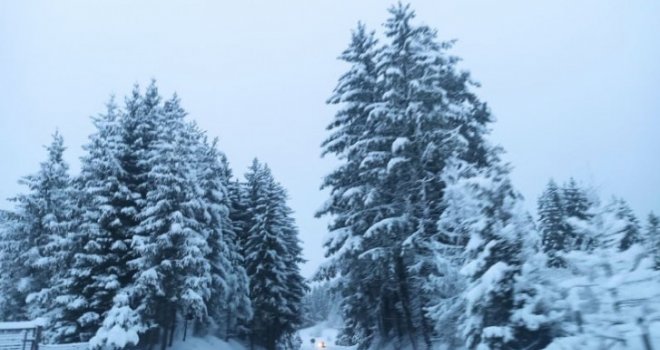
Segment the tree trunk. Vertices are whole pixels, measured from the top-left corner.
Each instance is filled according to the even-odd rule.
[[[176,307],[174,306],[172,306],[171,317],[171,324],[169,338],[169,346],[172,347],[173,343],[174,335],[176,327],[176,319],[177,321],[176,314]]]
[[[410,298],[406,283],[407,281],[406,273],[400,246],[395,257],[396,261],[396,268],[397,272],[399,292],[401,299],[401,303],[405,318],[405,323],[407,328],[407,332],[406,332],[409,336],[413,350],[418,350],[415,334],[414,327],[412,320],[412,313],[410,307]]]
[[[161,342],[160,340],[161,346],[161,350],[165,350],[167,349],[168,339],[168,327],[167,325],[163,325],[161,328],[161,332],[160,337],[161,335]]]

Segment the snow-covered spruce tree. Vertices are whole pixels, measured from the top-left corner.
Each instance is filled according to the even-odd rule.
[[[591,216],[592,205],[585,190],[579,186],[572,177],[567,183],[560,187],[551,179],[547,185],[545,190],[538,200],[538,225],[542,235],[542,244],[544,252],[549,256],[548,263],[550,267],[566,267],[560,256],[564,253],[574,250],[588,250],[593,248],[593,241],[584,231]]]
[[[235,229],[230,217],[231,203],[227,187],[231,179],[231,171],[224,155],[217,148],[217,139],[210,144],[205,140],[198,142],[198,149],[200,162],[197,173],[199,185],[203,192],[204,210],[199,220],[203,222],[209,248],[208,258],[211,269],[211,293],[207,302],[208,318],[205,322],[215,329],[217,333],[225,339],[232,337],[245,336],[246,327],[252,316],[252,312],[249,296],[249,284],[247,275],[244,268],[244,260],[237,243]]]
[[[332,259],[321,269],[319,277],[340,276],[346,326],[340,339],[346,343],[359,344],[361,348],[394,342],[400,347],[410,344],[413,348],[430,347],[433,327],[425,311],[437,293],[427,288],[427,275],[437,272],[433,257],[436,253],[433,242],[442,238],[436,228],[436,221],[442,212],[440,205],[443,187],[440,177],[447,159],[456,152],[461,159],[477,166],[485,166],[498,157],[496,152],[484,140],[491,118],[487,108],[470,90],[471,81],[468,74],[455,69],[457,58],[445,54],[451,43],[438,43],[435,32],[430,27],[413,25],[414,12],[408,7],[400,4],[390,9],[391,16],[385,24],[388,43],[377,49],[374,39],[361,28],[355,31],[351,45],[342,57],[353,66],[341,79],[330,102],[342,107],[329,127],[332,136],[324,143],[324,153],[334,154],[343,163],[326,178],[322,186],[331,189],[331,197],[318,215],[333,215],[330,238],[326,242],[327,254]],[[370,271],[363,277],[362,271]]]
[[[232,176],[228,176],[228,182],[227,187],[230,204],[230,219],[233,225],[237,245],[240,253],[244,256],[247,237],[249,229],[248,224],[249,214],[247,204],[246,187],[244,183],[237,179],[232,180]]]
[[[28,193],[21,194],[11,200],[15,203],[15,208],[8,218],[1,245],[2,255],[2,263],[3,279],[2,294],[6,295],[10,301],[3,305],[2,315],[7,319],[25,320],[43,317],[47,322],[48,330],[52,326],[62,326],[62,306],[59,302],[61,296],[67,294],[68,281],[65,272],[71,263],[73,250],[72,230],[73,226],[74,196],[71,180],[68,174],[68,166],[63,157],[65,149],[62,136],[57,132],[53,136],[53,142],[47,147],[48,159],[40,164],[40,169],[37,173],[25,177],[19,182],[28,187]],[[55,340],[55,334],[49,331],[45,334],[47,342]]]
[[[161,100],[154,80],[141,95],[139,87],[135,86],[130,96],[126,98],[124,110],[120,119],[122,149],[118,157],[122,172],[117,180],[121,185],[122,193],[114,204],[125,237],[131,237],[131,248],[122,258],[129,262],[125,264],[126,272],[126,283],[113,297],[113,303],[102,322],[101,327],[91,341],[92,347],[122,348],[129,344],[134,344],[139,340],[141,344],[158,343],[158,333],[149,330],[155,329],[148,318],[141,318],[146,310],[146,301],[141,298],[135,286],[136,274],[140,267],[137,251],[133,238],[141,221],[141,214],[145,206],[146,195],[150,187],[148,176],[152,165],[147,162],[148,155],[159,134],[158,126],[161,120],[162,109]]]
[[[19,257],[24,253],[21,249],[25,249],[26,242],[22,239],[25,237],[13,228],[16,225],[18,218],[14,212],[6,211],[0,211],[0,270],[4,272],[0,276],[0,318],[9,321],[25,320],[27,316],[25,310],[25,302],[26,294],[19,284],[26,272],[27,267],[20,263]]]
[[[648,248],[648,250],[653,257],[655,262],[655,268],[660,271],[660,218],[656,215],[653,212],[648,215],[646,230],[645,235],[645,243]]]
[[[345,345],[368,344],[373,336],[378,316],[377,298],[383,277],[371,259],[360,259],[360,255],[363,250],[362,235],[367,229],[381,215],[375,210],[369,210],[371,194],[375,194],[374,184],[378,181],[378,171],[366,157],[379,146],[376,140],[365,137],[370,131],[367,124],[373,104],[378,100],[380,94],[376,83],[377,79],[375,57],[377,53],[376,42],[373,33],[369,33],[361,23],[352,34],[351,44],[339,58],[352,65],[350,70],[341,77],[333,95],[327,103],[342,105],[328,128],[332,133],[323,144],[323,154],[333,153],[343,164],[325,178],[322,187],[331,189],[331,197],[317,215],[333,215],[333,220],[329,227],[330,239],[324,243],[328,255],[332,256],[332,260],[319,271],[318,278],[330,278],[341,276],[342,313],[345,323],[339,342]]]
[[[0,210],[0,269],[6,272],[0,275],[0,291],[3,291],[0,295],[0,318],[11,320],[7,315],[13,314],[18,316],[19,308],[16,302],[17,296],[9,293],[17,293],[16,288],[12,288],[12,283],[14,266],[11,262],[10,257],[12,253],[8,251],[10,239],[8,235],[9,219],[11,215],[10,212],[4,210]]]
[[[634,244],[641,243],[642,239],[641,229],[637,218],[627,202],[622,199],[616,199],[612,204],[612,209],[614,212],[617,219],[621,220],[624,224],[620,232],[623,235],[620,240],[619,245],[619,250],[626,250]]]
[[[448,136],[448,110],[441,105],[443,96],[446,92],[440,84],[443,68],[449,68],[447,60],[441,52],[441,45],[435,41],[435,33],[430,27],[413,25],[414,12],[407,6],[400,4],[390,9],[391,16],[385,23],[385,32],[388,42],[378,56],[378,73],[382,78],[383,101],[375,105],[374,113],[380,123],[374,126],[382,128],[377,134],[387,148],[378,155],[380,162],[379,196],[382,204],[390,206],[381,219],[368,229],[366,235],[376,238],[375,248],[366,254],[374,253],[385,264],[393,267],[392,272],[386,279],[386,291],[395,302],[390,310],[384,310],[384,318],[395,320],[391,332],[381,333],[379,337],[388,342],[395,340],[401,347],[409,342],[413,349],[420,348],[422,340],[426,347],[430,347],[430,326],[423,309],[428,303],[421,287],[429,268],[420,257],[429,254],[427,240],[434,235],[434,223],[441,212],[437,205],[441,189],[436,177],[443,166],[442,143],[444,137]]]
[[[562,301],[564,296],[547,268],[547,257],[540,249],[540,236],[536,233],[531,217],[522,210],[521,198],[511,186],[507,168],[494,160],[489,167],[479,167],[455,158],[450,160],[443,173],[443,180],[446,184],[443,200],[444,210],[438,223],[439,230],[458,241],[467,241],[463,261],[453,262],[450,258],[457,255],[444,247],[444,253],[437,257],[438,262],[449,278],[436,278],[446,300],[430,310],[435,312],[439,334],[450,346],[459,347],[465,338],[467,348],[541,348],[559,333],[559,324],[567,308]],[[454,321],[463,332],[452,341],[440,329],[451,334]],[[456,277],[456,269],[462,265],[461,271],[467,279],[467,289],[463,291],[460,277]]]
[[[480,170],[466,165],[459,165],[464,173],[446,187],[446,196],[451,199],[450,205],[462,210],[451,210],[461,216],[451,221],[462,223],[458,227],[469,236],[466,248],[466,260],[461,270],[468,280],[468,287],[464,293],[465,303],[465,313],[461,318],[460,328],[469,349],[541,348],[551,340],[548,328],[538,324],[552,321],[543,319],[545,310],[534,309],[540,305],[535,297],[543,290],[542,286],[530,284],[529,280],[524,279],[519,283],[525,260],[536,251],[534,232],[529,216],[522,211],[520,195],[512,188],[508,175],[508,169],[502,165],[495,165]],[[516,293],[525,294],[532,298],[525,298]],[[537,263],[536,268],[544,267]]]
[[[105,113],[93,119],[96,130],[89,138],[89,143],[84,147],[86,154],[81,158],[81,174],[76,180],[79,198],[80,223],[75,233],[76,251],[74,259],[68,274],[70,279],[69,294],[61,299],[65,304],[63,318],[76,327],[59,338],[61,342],[86,341],[94,335],[105,315],[112,305],[112,301],[117,291],[128,283],[129,273],[126,265],[129,257],[130,233],[121,218],[120,210],[125,202],[130,201],[130,195],[121,180],[123,172],[119,159],[123,152],[122,131],[120,123],[120,111],[112,98]]]
[[[291,211],[286,204],[287,197],[285,191],[274,179],[268,167],[255,160],[246,175],[246,201],[249,215],[247,219],[248,233],[245,248],[245,264],[250,282],[250,295],[254,315],[250,326],[251,342],[270,350],[280,349],[287,350],[286,344],[292,344],[295,330],[302,320],[302,300],[307,288],[299,270],[298,264],[301,260],[301,252],[297,236],[297,230],[291,217]]]
[[[133,237],[133,246],[138,258],[132,262],[137,268],[138,272],[135,279],[135,288],[144,305],[140,311],[143,321],[158,329],[161,347],[165,348],[170,341],[178,314],[198,321],[208,317],[206,304],[211,292],[211,267],[207,257],[210,252],[203,223],[198,220],[200,214],[205,208],[202,198],[202,191],[198,185],[195,170],[196,161],[194,157],[195,135],[184,123],[185,111],[179,106],[179,99],[175,96],[163,104],[157,136],[150,146],[143,161],[150,170],[147,176],[149,186],[146,194],[144,207],[139,216],[140,222]]]
[[[593,205],[590,201],[586,190],[580,187],[574,179],[570,178],[568,182],[562,187],[563,211],[565,216],[567,233],[568,237],[565,246],[567,250],[587,250],[592,247],[592,243],[588,236],[587,238],[581,228],[588,222],[592,215],[591,210]]]
[[[538,200],[539,229],[542,235],[542,244],[544,252],[549,256],[548,262],[549,266],[556,267],[561,267],[565,264],[558,255],[565,250],[566,242],[568,238],[567,226],[565,220],[566,214],[564,208],[564,204],[562,192],[553,179],[547,183],[546,188]]]
[[[283,238],[287,248],[287,253],[285,263],[287,267],[286,279],[286,283],[288,287],[286,291],[287,306],[289,314],[287,316],[291,323],[291,327],[287,327],[286,331],[276,346],[277,350],[295,350],[299,349],[302,342],[295,330],[302,325],[304,309],[303,308],[303,297],[309,290],[306,280],[301,274],[299,266],[305,262],[302,256],[302,249],[301,242],[298,237],[298,230],[293,215],[293,211],[285,204],[288,197],[285,190],[280,184],[276,183],[276,188],[282,204],[279,210],[281,211],[284,218]]]
[[[557,273],[557,268],[548,266],[548,256],[540,248],[540,236],[532,227],[532,219],[530,218],[521,224],[526,227],[523,243],[523,262],[519,274],[516,275],[513,293],[514,297],[514,305],[510,320],[511,327],[514,339],[506,346],[516,349],[532,349],[544,347],[555,338],[567,334],[563,324],[570,318],[570,306],[566,299],[568,294],[561,284],[562,279],[567,273]]]
[[[633,245],[642,242],[642,234],[640,225],[634,213],[625,200],[614,196],[606,205],[602,205],[598,210],[598,215],[590,222],[589,233],[595,240],[594,244],[600,248],[615,248],[621,251],[625,251]]]
[[[232,266],[235,272],[232,276],[229,299],[232,304],[229,306],[230,312],[227,316],[227,329],[234,333],[227,333],[227,337],[232,335],[241,338],[248,338],[249,332],[249,326],[253,315],[249,293],[250,295],[249,279],[247,275],[244,255],[245,251],[248,230],[247,223],[249,216],[246,200],[244,196],[244,185],[237,179],[233,179],[226,156],[222,155],[220,160],[225,170],[224,180],[227,190],[229,210],[229,219],[232,225],[232,229],[231,236],[226,236],[229,247],[233,254],[231,258]]]
[[[464,338],[459,330],[460,321],[465,312],[465,305],[463,293],[467,285],[467,279],[459,272],[465,259],[464,247],[470,236],[471,227],[474,222],[480,220],[480,213],[472,210],[477,209],[473,206],[462,207],[463,193],[453,189],[460,179],[465,176],[466,164],[458,159],[454,158],[448,161],[445,167],[441,178],[446,186],[442,200],[444,209],[437,222],[438,232],[443,238],[431,241],[435,245],[432,250],[437,252],[434,261],[434,273],[429,276],[428,288],[436,293],[436,297],[428,304],[427,313],[434,323],[436,335],[450,348],[460,348],[464,343]]]

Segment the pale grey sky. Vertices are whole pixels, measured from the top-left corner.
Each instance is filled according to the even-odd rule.
[[[0,208],[11,207],[4,199],[22,190],[17,184],[18,177],[34,172],[45,155],[42,146],[50,141],[50,134],[59,127],[69,148],[67,158],[76,172],[82,145],[93,128],[88,116],[100,113],[111,92],[123,99],[136,81],[144,85],[154,76],[165,96],[177,91],[189,113],[210,135],[218,136],[236,174],[241,174],[255,155],[270,164],[276,176],[289,190],[308,260],[302,272],[309,276],[322,257],[321,241],[325,234],[325,222],[312,217],[327,195],[318,191],[322,176],[333,167],[332,159],[321,159],[319,145],[326,135],[324,128],[334,111],[324,104],[345,66],[335,59],[348,43],[350,31],[360,19],[373,29],[380,30],[391,2],[383,1],[136,1],[0,1]],[[562,181],[570,176],[599,188],[605,197],[614,194],[625,197],[643,218],[651,210],[660,211],[660,6],[658,0],[561,0],[543,1],[412,0],[420,21],[437,28],[442,39],[460,39],[452,52],[464,58],[462,65],[483,85],[478,94],[489,103],[498,120],[494,125],[493,139],[508,151],[506,158],[514,164],[513,179],[532,206],[550,176]]]

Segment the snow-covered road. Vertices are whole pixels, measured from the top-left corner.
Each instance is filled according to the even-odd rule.
[[[301,349],[302,350],[320,350],[324,349],[331,350],[348,350],[355,349],[355,347],[347,347],[334,345],[337,336],[338,330],[327,326],[324,324],[320,324],[298,331],[303,343]],[[321,343],[325,343],[325,348],[322,347]],[[314,344],[312,341],[314,338]]]

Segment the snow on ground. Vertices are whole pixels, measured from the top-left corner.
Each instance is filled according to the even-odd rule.
[[[331,350],[354,350],[356,347],[348,347],[335,345],[335,341],[338,333],[337,329],[330,327],[325,323],[321,323],[316,325],[299,331],[299,334],[302,340],[301,350],[320,350],[324,349]],[[325,343],[325,348],[320,347],[320,342]],[[312,344],[311,339],[315,339],[315,344]]]
[[[188,338],[185,342],[180,340],[175,340],[171,350],[246,350],[246,348],[241,344],[237,342],[233,341],[226,342],[216,337],[212,336],[207,336],[205,337],[192,337]]]
[[[39,349],[42,350],[89,350],[89,344],[87,343],[72,343],[68,344],[43,344],[39,345]]]
[[[30,321],[8,322],[0,322],[0,330],[12,330],[31,329],[35,328],[39,326],[43,326],[45,322],[43,319],[37,319]]]
[[[173,350],[246,350],[245,346],[235,341],[231,340],[228,343],[218,338],[211,336],[207,336],[205,337],[199,337],[201,338],[193,337],[189,338],[184,341],[179,340],[175,340],[170,349]]]
[[[329,326],[325,323],[320,324],[298,331],[302,341],[301,350],[355,350],[355,347],[350,347],[338,346],[334,344],[338,333],[338,330]],[[171,350],[247,350],[246,346],[234,341],[226,342],[210,335],[206,337],[193,337],[189,338],[184,342],[179,339],[175,341]],[[324,342],[326,347],[321,349],[318,342]],[[311,339],[315,339],[315,344],[311,344]]]

